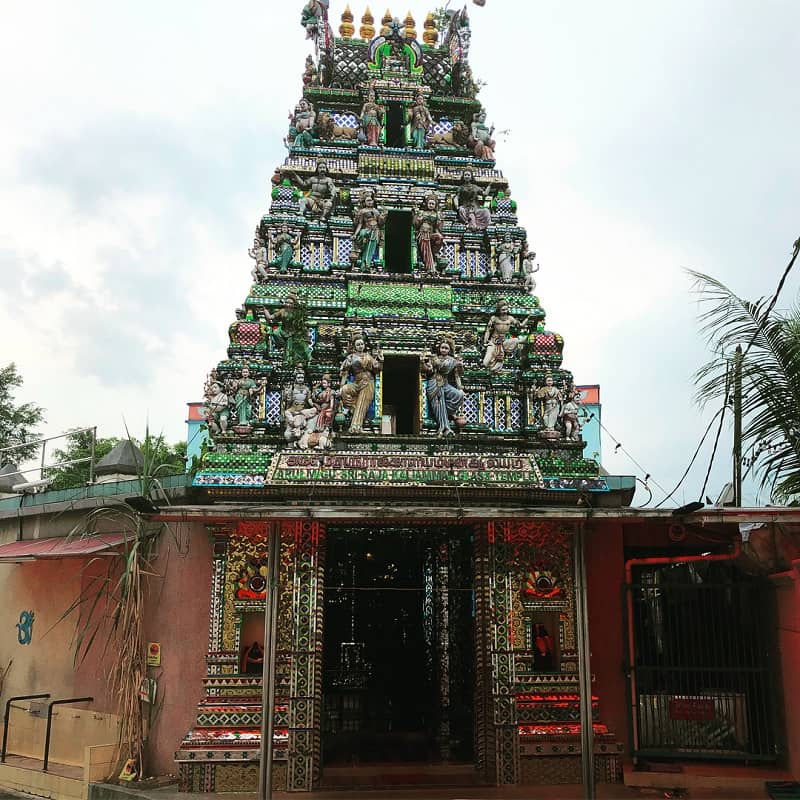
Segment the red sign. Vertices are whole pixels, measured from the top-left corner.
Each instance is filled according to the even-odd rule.
[[[713,699],[707,698],[671,698],[669,701],[669,717],[673,720],[698,721],[713,721],[716,717],[716,712]]]

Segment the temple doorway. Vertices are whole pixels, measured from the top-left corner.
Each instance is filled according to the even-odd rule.
[[[471,530],[462,528],[328,526],[326,536],[322,743],[324,765],[394,762],[418,763],[469,762],[473,756],[474,631]]]

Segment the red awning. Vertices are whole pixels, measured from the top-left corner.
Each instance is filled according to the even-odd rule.
[[[124,533],[96,534],[86,538],[67,540],[61,537],[44,539],[16,541],[0,546],[0,563],[16,563],[40,559],[50,559],[76,557],[82,557],[103,552],[116,547],[123,543],[126,537]]]

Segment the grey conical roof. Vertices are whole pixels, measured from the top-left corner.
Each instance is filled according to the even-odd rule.
[[[141,450],[129,440],[124,440],[115,445],[113,449],[98,462],[95,468],[95,474],[100,475],[118,474],[137,475],[137,466],[140,470],[144,460]]]
[[[11,493],[14,485],[24,483],[26,479],[19,473],[17,465],[10,462],[0,469],[0,492],[5,493]]]

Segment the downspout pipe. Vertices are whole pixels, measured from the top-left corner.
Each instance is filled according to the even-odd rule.
[[[635,754],[639,748],[639,730],[637,708],[637,695],[635,665],[635,659],[632,576],[633,568],[640,566],[658,566],[702,562],[706,563],[731,561],[737,559],[741,554],[741,538],[737,537],[734,541],[733,552],[707,555],[700,555],[692,554],[664,557],[653,557],[629,559],[625,563],[625,569],[628,641],[628,653],[630,696],[630,708],[632,728],[632,750],[634,754],[633,760],[636,764],[636,758]]]

